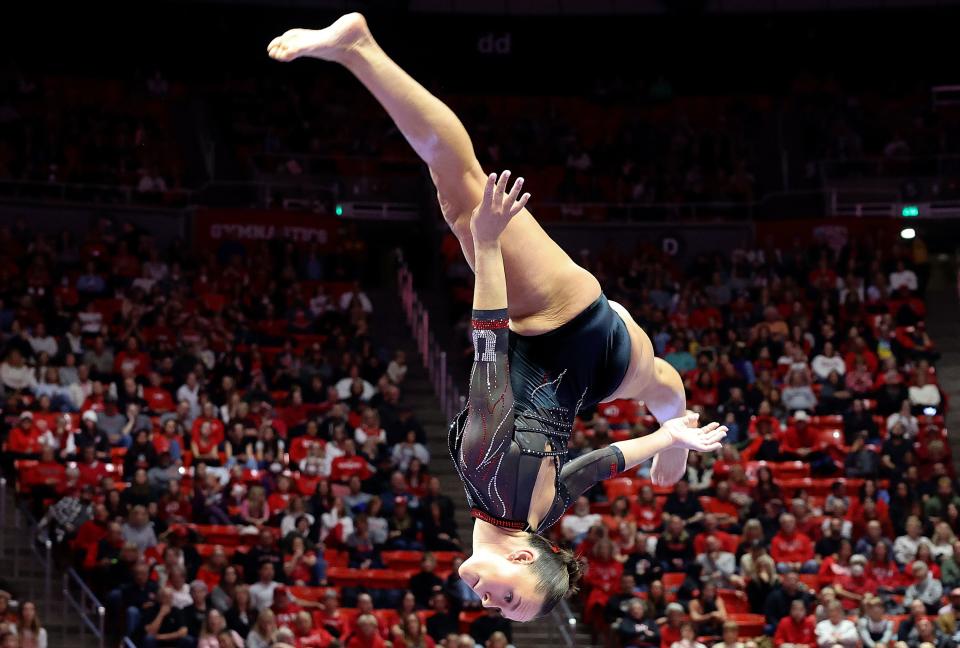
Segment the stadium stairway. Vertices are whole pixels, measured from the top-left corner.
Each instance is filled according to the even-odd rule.
[[[378,309],[374,322],[397,323],[377,328],[375,337],[389,350],[403,350],[407,353],[409,369],[403,385],[404,402],[412,407],[417,418],[423,424],[428,440],[427,446],[431,456],[430,472],[439,478],[443,492],[453,498],[456,508],[456,519],[460,538],[466,551],[471,548],[472,521],[465,503],[463,487],[450,462],[446,444],[447,425],[438,400],[405,322],[401,301],[394,290],[371,292],[369,296]],[[518,648],[538,648],[545,646],[564,648],[563,643],[558,641],[556,631],[550,627],[556,622],[550,617],[529,623],[513,625],[513,644]],[[576,646],[586,648],[592,646],[590,634],[579,630],[587,630],[585,625],[577,623]]]
[[[960,333],[960,289],[957,259],[948,260],[941,258],[933,267],[926,301],[930,306],[927,317],[927,329],[942,356],[936,364],[938,382],[950,405],[946,418],[946,424],[955,468],[960,475]]]
[[[16,512],[11,487],[0,491],[5,500],[0,508],[5,514],[0,519],[0,588],[9,590],[18,602],[33,601],[37,605],[38,615],[48,634],[48,646],[60,648],[98,648],[103,645],[84,626],[80,616],[66,604],[63,591],[63,573],[52,566],[49,597],[48,601],[45,582],[45,570],[39,556],[45,554],[42,547],[35,552],[32,545],[35,535],[22,515]]]

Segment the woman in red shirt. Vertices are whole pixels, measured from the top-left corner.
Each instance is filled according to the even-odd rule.
[[[195,461],[203,460],[206,463],[213,463],[219,466],[218,444],[212,434],[212,427],[209,421],[204,421],[200,426],[198,435],[191,442],[191,450]]]
[[[317,557],[314,551],[307,550],[303,537],[296,535],[292,538],[290,550],[284,557],[284,572],[289,583],[299,586],[311,585],[314,581],[314,569],[317,563]]]
[[[825,586],[831,584],[841,577],[849,576],[851,572],[851,568],[850,559],[853,554],[853,547],[849,540],[841,539],[838,552],[825,558],[821,564],[818,574],[821,584]]]
[[[585,616],[588,623],[604,623],[603,611],[611,593],[619,586],[619,582],[623,572],[623,564],[616,559],[614,543],[608,539],[601,539],[593,548],[592,554],[584,578],[584,585],[589,594],[584,608],[586,612]]]
[[[716,386],[711,372],[705,371],[699,374],[696,381],[691,387],[691,396],[688,404],[699,405],[708,408],[715,408],[718,403],[718,390]]]
[[[902,574],[890,555],[890,546],[882,541],[875,544],[869,558],[866,571],[877,584],[880,591],[891,592],[903,586],[904,579]]]
[[[637,523],[636,518],[631,509],[629,501],[625,496],[619,496],[612,502],[610,513],[603,516],[603,523],[607,528],[611,537],[614,541],[627,540],[627,535],[636,535]]]
[[[651,486],[645,485],[641,489],[633,508],[639,530],[645,533],[652,533],[662,529],[662,506],[657,500],[654,492]]]

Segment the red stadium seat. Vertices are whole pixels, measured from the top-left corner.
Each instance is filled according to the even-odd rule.
[[[718,589],[718,596],[723,602],[728,614],[741,614],[750,612],[749,602],[745,593],[738,590],[728,589]]]
[[[762,614],[740,613],[732,613],[728,615],[728,620],[736,622],[739,627],[739,637],[757,637],[763,635],[765,622],[765,618]]]
[[[641,481],[625,477],[616,477],[602,482],[608,500],[612,501],[621,496],[632,498],[636,496],[641,487]]]
[[[461,633],[468,633],[472,622],[485,614],[485,610],[469,610],[460,612],[458,619],[459,623],[459,628]]]

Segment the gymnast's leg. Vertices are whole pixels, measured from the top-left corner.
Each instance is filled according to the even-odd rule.
[[[374,40],[362,15],[348,13],[324,30],[294,29],[273,40],[267,49],[272,57],[285,62],[305,56],[341,63],[355,75],[383,106],[421,159],[429,166],[444,217],[459,240],[468,263],[474,267],[474,247],[469,225],[471,212],[480,202],[487,177],[477,160],[470,137],[454,113],[390,59]],[[589,306],[601,292],[598,281],[588,272],[574,263],[540,226],[526,208],[513,218],[500,238],[506,275],[511,328],[522,334],[535,334],[555,329]],[[660,422],[681,416],[686,410],[682,383],[673,368],[655,357],[648,337],[625,310],[615,305],[630,331],[632,357],[627,376],[613,397],[642,399]],[[686,450],[670,450],[657,456],[652,473],[657,483],[668,484],[677,481],[685,471]]]
[[[386,110],[417,154],[429,167],[445,219],[459,240],[468,263],[474,267],[474,247],[469,228],[470,214],[480,202],[487,177],[476,158],[471,140],[463,125],[453,112],[390,59],[374,40],[361,14],[347,14],[323,30],[292,29],[270,43],[268,50],[273,58],[286,62],[303,56],[339,62],[353,73]],[[568,321],[596,300],[600,292],[599,284],[591,274],[577,265],[543,230],[527,209],[512,220],[501,238],[507,281],[511,327],[519,333],[534,334],[551,330]]]

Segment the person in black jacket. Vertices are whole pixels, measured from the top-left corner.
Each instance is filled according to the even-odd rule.
[[[500,615],[499,610],[495,608],[486,608],[486,614],[474,620],[471,624],[469,629],[469,633],[478,644],[484,645],[491,635],[498,631],[504,633],[512,644],[512,626],[510,620]]]
[[[613,625],[613,629],[619,640],[619,645],[624,647],[639,648],[655,648],[660,646],[660,637],[659,628],[655,620],[645,616],[645,609],[641,600],[634,598],[629,601],[626,614],[617,620]]]
[[[431,607],[435,613],[426,620],[427,632],[438,644],[450,634],[457,634],[459,626],[457,615],[451,612],[449,602],[447,595],[442,592],[435,592],[431,599]]]
[[[411,577],[410,582],[410,589],[413,593],[416,599],[418,608],[424,609],[428,607],[435,593],[441,591],[443,587],[443,580],[435,573],[437,566],[437,562],[432,553],[426,552],[421,560],[421,571]]]
[[[666,528],[657,543],[656,556],[664,570],[670,572],[681,572],[685,570],[687,565],[693,561],[695,557],[692,536],[684,527],[684,521],[682,517],[664,515]]]

